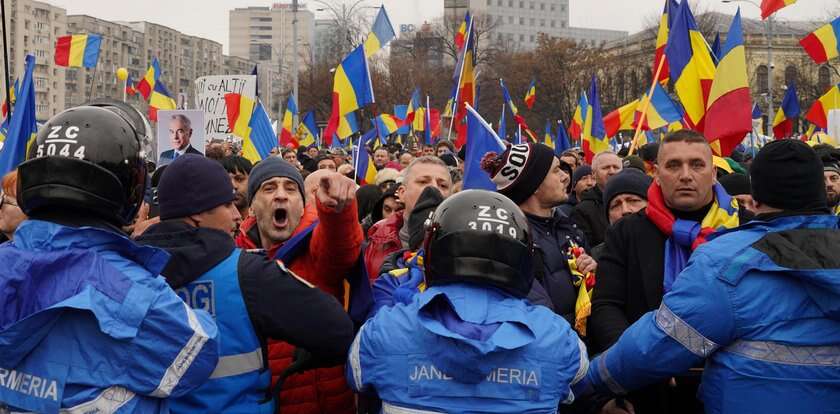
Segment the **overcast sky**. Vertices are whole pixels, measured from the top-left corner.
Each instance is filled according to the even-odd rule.
[[[72,0],[44,0],[50,3],[66,8],[68,14],[85,14],[109,20],[145,20],[165,25],[187,34],[209,38],[223,44],[226,53],[228,38],[228,12],[232,8],[254,6],[269,6],[274,2],[263,0]],[[651,18],[662,11],[664,0],[570,0],[570,25],[577,27],[587,27],[623,30],[634,32],[640,30]],[[442,15],[443,0],[366,0],[372,7],[384,3],[397,32],[401,24],[419,24]],[[778,18],[790,20],[819,20],[828,21],[837,16],[828,13],[840,13],[840,0],[799,0],[797,3],[779,12]],[[720,0],[691,0],[701,10],[712,9],[734,15],[737,6],[733,4],[722,4]],[[746,17],[758,17],[758,8],[744,3],[742,13]],[[319,8],[316,3],[301,0],[301,3],[310,3],[309,9]],[[326,0],[331,4],[340,4],[342,0]],[[316,12],[316,17],[328,17],[324,12]]]

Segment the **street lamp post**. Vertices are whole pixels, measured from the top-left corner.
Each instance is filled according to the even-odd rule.
[[[773,32],[773,24],[774,20],[772,15],[767,18],[767,21],[765,27],[765,33],[767,40],[767,60],[768,78],[767,82],[768,92],[768,113],[767,132],[768,136],[773,136],[773,132],[771,124],[774,116],[773,93],[773,82],[774,84],[773,73],[774,68],[772,44]],[[761,9],[760,5],[751,0],[722,0],[722,3],[747,3],[752,5],[759,9]]]
[[[292,5],[293,21],[292,19],[293,53],[293,61],[292,65],[293,79],[293,90],[292,94],[296,105],[300,105],[298,97],[298,86],[299,76],[298,72],[299,68],[298,63],[299,56],[298,55],[298,31],[297,24],[298,0],[293,0]],[[293,118],[293,127],[292,131],[297,131],[298,116],[294,115]]]

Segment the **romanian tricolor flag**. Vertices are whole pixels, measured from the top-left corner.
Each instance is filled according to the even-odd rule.
[[[597,83],[597,79],[593,74],[588,97],[589,95],[589,105],[586,112],[586,116],[582,133],[583,147],[587,163],[591,164],[594,155],[610,149],[609,142],[607,138],[602,116]]]
[[[359,46],[350,53],[335,70],[333,90],[333,106],[331,116],[324,133],[329,141],[338,128],[343,116],[373,102],[374,98],[372,84],[363,46]]]
[[[255,103],[254,99],[239,94],[229,93],[224,96],[227,109],[227,116],[231,132],[242,139],[242,156],[254,163],[270,156],[270,151],[278,145],[276,135],[271,126],[268,116],[261,103]]]
[[[404,124],[404,120],[400,119],[393,115],[389,114],[381,114],[376,117],[376,122],[379,136],[383,141],[387,137],[393,134]]]
[[[512,100],[508,90],[505,85],[502,79],[500,79],[500,85],[502,89],[505,102],[512,113],[517,126],[529,136],[532,142],[536,143],[538,140],[536,135],[528,126],[524,118],[519,113],[518,109]]]
[[[645,120],[642,126],[642,130],[652,130],[668,126],[674,123],[679,123],[683,116],[681,111],[660,84],[656,84],[647,107]],[[635,116],[634,126],[638,125],[638,122],[641,118],[641,114],[645,101],[649,98],[645,95],[638,107],[638,111]]]
[[[714,152],[720,156],[729,156],[736,147],[752,129],[752,122],[751,118],[752,106],[747,73],[746,58],[740,12],[740,8],[734,17],[727,36],[726,42],[722,50],[722,56],[717,67],[706,110],[704,132]]]
[[[9,90],[9,98],[10,102],[4,99],[2,105],[2,117],[5,118],[7,117],[10,107],[14,105],[16,101],[16,91],[19,90],[19,80],[15,79],[14,83],[11,86]]]
[[[136,89],[140,92],[144,99],[148,99],[155,87],[155,84],[158,80],[161,74],[161,69],[157,58],[155,57],[152,62],[145,75],[136,85]]]
[[[554,138],[551,132],[551,121],[546,119],[546,123],[544,136],[543,143],[547,146],[553,149],[555,148]]]
[[[638,109],[639,103],[638,99],[620,107],[606,115],[603,120],[607,137],[613,137],[621,130],[625,130],[632,129],[635,114]]]
[[[824,25],[801,40],[800,43],[805,50],[818,65],[840,56],[840,16],[828,24]]]
[[[396,36],[395,32],[385,9],[384,6],[381,6],[378,13],[371,30],[364,44],[365,56],[369,57],[373,55]]]
[[[125,90],[126,94],[130,96],[134,96],[137,92],[135,85],[132,78],[130,74],[129,74],[126,80],[125,86]]]
[[[413,123],[415,116],[415,112],[421,107],[420,98],[420,89],[416,87],[412,94],[406,110],[406,117],[405,119],[406,123],[411,124]]]
[[[418,107],[415,111],[411,125],[413,130],[418,132],[425,131],[425,115],[427,111],[425,107]]]
[[[777,11],[792,4],[796,3],[797,0],[762,0],[760,7],[761,11],[761,15],[762,19],[767,19],[771,15]]]
[[[309,111],[303,118],[298,127],[297,133],[299,141],[299,145],[306,147],[316,144],[319,137],[319,132],[315,118],[315,114],[314,111]]]
[[[699,30],[692,13],[688,1],[683,1],[677,10],[677,14],[673,21],[666,48],[666,55],[669,63],[670,77],[674,82],[676,93],[683,105],[686,113],[686,118],[692,126],[702,131],[709,96],[715,74],[715,65],[712,60],[705,40]]]
[[[574,138],[580,140],[588,109],[589,106],[588,99],[585,92],[582,92],[577,106],[573,115],[569,129],[569,134]]]
[[[527,108],[530,110],[532,109],[535,102],[536,92],[535,80],[532,80],[529,86],[524,99]]]
[[[299,143],[293,132],[294,117],[298,115],[298,111],[294,96],[290,95],[286,107],[282,123],[280,137],[280,146],[285,147],[298,148]]]
[[[57,39],[55,51],[55,63],[58,66],[71,67],[80,67],[95,68],[97,64],[101,45],[101,36],[94,34],[77,34],[73,35],[62,36]]]
[[[455,101],[455,118],[454,122],[457,127],[458,136],[455,145],[458,149],[466,143],[467,127],[465,118],[467,113],[466,106],[474,106],[476,95],[476,75],[475,71],[477,48],[477,42],[475,38],[475,30],[473,26],[473,18],[470,18],[467,27],[467,33],[466,42],[461,55],[461,62],[457,84],[457,93]]]
[[[835,85],[825,94],[818,99],[809,110],[805,117],[810,122],[814,124],[818,127],[824,129],[828,129],[828,117],[829,111],[833,110],[840,109],[840,85]]]
[[[669,69],[667,57],[665,57],[665,49],[667,45],[671,24],[679,6],[676,0],[666,0],[666,2],[663,13],[661,17],[656,42],[655,56],[651,73],[655,75],[658,68],[660,60],[664,59],[663,65],[658,78],[658,81],[663,84],[667,84],[669,77]]]
[[[460,25],[458,30],[455,35],[454,41],[456,48],[459,53],[463,49],[466,39],[468,26],[471,21],[470,15],[469,11],[466,12],[464,21]]]
[[[557,130],[557,135],[555,141],[555,145],[554,149],[557,156],[561,155],[565,151],[571,148],[570,140],[565,128],[560,120]]]
[[[793,119],[797,118],[801,112],[795,85],[791,84],[788,87],[782,102],[782,104],[775,116],[773,123],[773,134],[776,139],[791,137],[793,132]]]
[[[371,158],[367,147],[368,141],[364,136],[359,142],[358,148],[354,153],[355,157],[354,164],[357,180],[359,185],[374,184],[377,172],[378,172]]]
[[[165,86],[162,81],[157,81],[149,100],[148,109],[148,116],[151,121],[158,121],[157,112],[159,110],[172,110],[176,109],[176,102],[172,95]]]

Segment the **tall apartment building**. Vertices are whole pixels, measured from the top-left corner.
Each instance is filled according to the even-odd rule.
[[[65,69],[54,64],[54,49],[57,38],[67,33],[66,11],[62,8],[53,6],[44,2],[32,0],[3,0],[6,8],[6,25],[8,32],[7,36],[9,44],[9,79],[22,78],[26,54],[34,55],[36,64],[33,75],[36,93],[36,118],[42,122],[65,108]],[[5,82],[0,82],[0,98],[5,99]]]
[[[530,50],[536,48],[540,33],[553,37],[570,39],[591,46],[601,46],[610,41],[626,37],[629,33],[622,31],[583,28],[570,26],[569,0],[444,0],[444,15],[447,20],[462,18],[467,10],[483,19],[492,30],[490,39],[520,50]]]
[[[308,10],[305,5],[299,5],[296,14],[290,3],[275,3],[270,7],[259,7],[237,8],[229,12],[229,51],[231,55],[250,59],[268,67],[279,75],[279,82],[260,82],[261,96],[287,94],[291,89],[291,83],[294,53],[293,46],[293,23],[296,19],[298,38],[298,70],[303,71],[312,61],[312,49],[315,42],[315,21],[313,11]],[[277,111],[280,99],[276,99],[272,105],[272,111]]]

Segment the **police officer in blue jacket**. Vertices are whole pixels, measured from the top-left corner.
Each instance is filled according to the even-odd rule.
[[[17,228],[13,242],[0,245],[0,364],[0,411],[49,413],[68,412],[149,413],[168,412],[168,397],[185,395],[203,383],[213,371],[218,360],[217,326],[206,312],[191,310],[167,285],[159,274],[169,258],[165,251],[139,246],[123,235],[119,227],[130,223],[141,204],[146,173],[140,135],[134,119],[120,108],[82,106],[65,110],[43,125],[19,169],[18,204],[30,219]]]
[[[740,227],[718,235],[695,251],[658,309],[645,315],[625,331],[615,345],[593,360],[586,378],[597,389],[623,393],[681,373],[705,360],[700,396],[708,413],[835,413],[840,407],[840,261],[837,254],[840,237],[839,220],[828,209],[821,161],[809,146],[797,140],[781,140],[765,145],[751,165],[752,191],[757,213],[754,220]]]
[[[430,218],[424,243],[426,289],[410,302],[383,308],[362,327],[351,347],[347,369],[348,383],[357,391],[374,389],[383,401],[383,412],[437,413],[441,412],[466,413],[554,413],[561,402],[570,403],[575,397],[573,389],[589,367],[585,346],[564,319],[543,306],[532,306],[524,299],[530,289],[533,276],[532,246],[526,217],[512,201],[501,194],[478,190],[467,190],[445,200]]]
[[[215,318],[220,330],[220,360],[206,383],[190,394],[173,400],[172,413],[274,413],[274,402],[270,391],[271,373],[265,362],[265,344],[268,339],[285,340],[312,353],[311,366],[332,366],[343,362],[353,338],[353,323],[336,299],[294,275],[281,262],[269,260],[263,255],[237,249],[231,236],[240,216],[234,202],[236,193],[222,164],[199,155],[185,154],[167,166],[158,186],[161,223],[151,226],[137,241],[161,248],[173,256],[162,274],[170,285],[192,308],[206,310]]]

